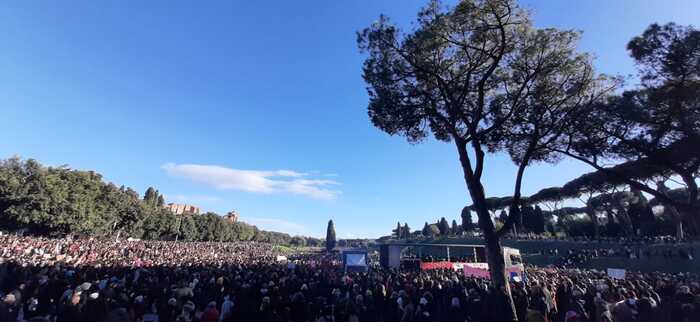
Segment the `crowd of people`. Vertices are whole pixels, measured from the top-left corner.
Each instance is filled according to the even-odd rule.
[[[568,247],[565,251],[561,251],[555,246],[545,249],[542,248],[534,253],[554,258],[557,265],[577,267],[593,259],[601,257],[615,257],[632,260],[641,259],[678,259],[691,261],[695,260],[696,246],[690,245],[682,245],[668,246],[649,244],[644,245],[630,244],[608,244],[604,246],[596,245],[592,245],[588,243],[579,243],[574,247]]]
[[[164,241],[146,241],[126,239],[121,240],[109,239],[53,239],[41,237],[26,237],[11,235],[0,235],[0,258],[12,261],[24,265],[40,266],[45,267],[57,264],[76,267],[113,267],[186,266],[220,265],[234,263],[249,263],[266,262],[280,254],[272,244],[256,242],[186,242]]]
[[[346,273],[336,255],[319,252],[282,253],[272,245],[252,242],[222,243],[53,239],[11,236],[0,236],[0,322],[34,321],[74,322],[191,322],[249,321],[336,322],[422,322],[439,321],[498,322],[515,320],[533,322],[695,322],[700,321],[700,278],[692,274],[628,274],[627,279],[617,280],[595,271],[558,268],[527,268],[524,278],[512,280],[510,285],[515,305],[513,310],[509,309],[505,288],[495,288],[488,279],[471,277],[454,270],[385,269],[375,266],[367,272]]]
[[[618,237],[600,236],[596,237],[582,236],[567,236],[551,235],[528,233],[514,235],[510,234],[506,235],[504,239],[517,240],[533,240],[556,241],[586,242],[597,243],[635,244],[674,244],[697,241],[697,239],[693,240],[688,238],[681,240],[673,236],[665,235],[634,236],[624,237]]]

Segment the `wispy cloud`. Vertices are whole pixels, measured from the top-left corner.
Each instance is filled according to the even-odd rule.
[[[291,235],[308,235],[309,231],[307,227],[301,224],[296,223],[281,219],[273,218],[263,218],[247,217],[242,219],[244,221],[251,224],[255,225],[259,228],[264,230],[282,232],[287,233]]]
[[[223,190],[236,190],[255,193],[268,193],[283,192],[307,196],[315,199],[334,200],[341,192],[333,187],[339,185],[338,181],[323,179],[315,179],[308,173],[299,172],[290,170],[279,170],[267,171],[235,169],[217,165],[182,164],[166,163],[162,167],[168,175],[184,178]]]

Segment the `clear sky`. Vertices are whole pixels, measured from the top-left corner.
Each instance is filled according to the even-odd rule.
[[[327,219],[334,219],[339,238],[376,237],[389,233],[399,220],[416,229],[441,217],[458,220],[461,208],[470,202],[453,145],[431,141],[412,146],[400,137],[390,137],[371,126],[366,113],[367,97],[361,77],[362,55],[357,51],[355,32],[372,23],[382,12],[407,29],[424,1],[408,0],[288,1],[85,1],[3,1],[0,9],[0,158],[17,155],[51,165],[67,164],[76,169],[94,169],[109,181],[130,186],[143,193],[148,186],[159,188],[169,202],[188,202],[222,214],[235,208],[246,221],[265,229],[322,237]],[[626,75],[634,73],[634,67],[625,50],[626,42],[652,22],[700,25],[700,2],[696,0],[587,0],[583,1],[531,0],[522,3],[533,11],[536,26],[583,30],[581,49],[597,55],[596,65],[601,72]],[[558,185],[590,169],[573,161],[536,167],[526,172],[524,193],[529,194],[547,186]],[[511,194],[515,169],[506,156],[489,156],[485,175],[488,196]]]

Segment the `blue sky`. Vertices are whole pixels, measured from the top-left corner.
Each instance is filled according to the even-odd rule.
[[[366,113],[367,97],[361,77],[362,56],[356,48],[355,32],[372,23],[382,12],[407,29],[424,1],[405,0],[279,1],[233,1],[188,2],[176,1],[70,1],[7,1],[0,4],[0,116],[0,158],[17,155],[51,165],[67,164],[76,169],[96,169],[109,181],[130,186],[143,193],[149,185],[158,188],[170,202],[188,202],[219,213],[236,209],[244,220],[263,228],[298,234],[323,236],[327,219],[334,219],[339,237],[377,237],[388,233],[399,219],[415,229],[440,217],[458,220],[460,210],[469,201],[453,145],[431,141],[411,146],[401,137],[390,137],[371,126]],[[625,50],[626,42],[652,22],[699,25],[700,2],[693,0],[651,1],[646,0],[530,1],[521,2],[533,11],[536,26],[583,30],[581,49],[594,53],[600,72],[625,75],[634,73],[634,67]],[[581,164],[568,162],[534,167],[526,172],[524,192],[528,194],[545,187],[557,185],[590,170]],[[511,193],[515,169],[506,156],[489,156],[485,174],[487,195],[498,196]]]

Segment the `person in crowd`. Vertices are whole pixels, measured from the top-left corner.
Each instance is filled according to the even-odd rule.
[[[307,251],[287,253],[288,262],[277,262],[278,249],[267,243],[237,242],[230,243],[114,240],[25,237],[7,235],[0,238],[0,322],[48,321],[53,322],[220,322],[224,321],[317,322],[438,322],[500,322],[504,321],[551,322],[697,322],[700,315],[700,279],[697,274],[641,273],[630,272],[624,280],[611,279],[603,272],[570,268],[565,265],[547,268],[528,267],[523,280],[513,279],[509,285],[514,305],[511,311],[506,287],[497,287],[485,278],[466,276],[460,271],[448,269],[422,270],[418,268],[390,269],[374,267],[368,272],[343,272],[339,255]]]

